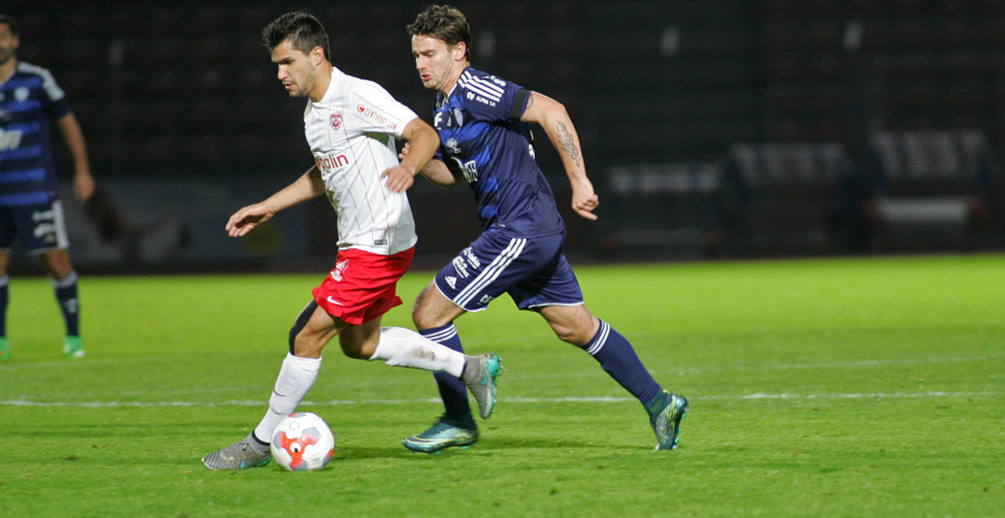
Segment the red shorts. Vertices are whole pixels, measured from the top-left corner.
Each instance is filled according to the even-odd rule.
[[[330,315],[352,325],[358,325],[378,317],[403,302],[396,294],[396,283],[405,273],[411,265],[414,255],[414,248],[388,256],[376,254],[355,249],[339,250],[334,268],[320,285],[312,290],[315,302]]]

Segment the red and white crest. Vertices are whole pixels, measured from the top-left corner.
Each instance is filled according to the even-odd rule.
[[[343,118],[341,112],[337,113],[331,114],[330,120],[331,126],[333,130],[337,130],[341,127]]]

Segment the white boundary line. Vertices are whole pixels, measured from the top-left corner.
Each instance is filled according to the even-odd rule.
[[[699,402],[705,400],[728,401],[774,400],[879,399],[992,397],[1002,396],[1003,392],[990,391],[960,392],[931,391],[927,392],[892,393],[847,393],[825,394],[792,394],[788,393],[772,394],[758,393],[742,395],[698,395],[691,398],[692,402]],[[0,407],[68,407],[91,408],[144,407],[214,407],[237,406],[267,406],[267,401],[239,401],[235,400],[218,402],[178,401],[112,401],[108,402],[92,401],[73,402],[14,400],[0,401]],[[538,398],[510,397],[499,399],[503,403],[575,403],[586,402],[615,403],[635,401],[632,397],[584,397]],[[363,405],[401,405],[423,403],[440,403],[439,399],[430,398],[420,399],[386,400],[359,400],[304,401],[301,405],[310,406]]]

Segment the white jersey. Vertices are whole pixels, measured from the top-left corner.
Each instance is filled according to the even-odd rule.
[[[397,101],[378,84],[348,75],[333,67],[332,80],[323,98],[319,102],[308,101],[304,116],[306,138],[324,182],[328,197],[338,216],[339,249],[355,248],[382,255],[394,254],[412,248],[417,240],[412,215],[406,194],[390,191],[380,174],[399,163],[394,139],[400,138],[406,125],[418,116],[414,112]]]

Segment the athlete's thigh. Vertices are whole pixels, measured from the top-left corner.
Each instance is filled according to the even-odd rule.
[[[49,250],[41,253],[40,258],[46,273],[51,277],[57,279],[62,279],[69,275],[72,271],[72,265],[70,259],[68,249],[62,249]]]
[[[558,337],[564,341],[580,347],[585,347],[596,334],[599,327],[599,321],[592,315],[584,304],[576,305],[550,305],[533,308],[544,317]]]
[[[381,317],[378,317],[358,325],[354,325],[346,327],[339,332],[339,341],[341,349],[345,355],[352,358],[367,359],[373,356],[379,341]]]
[[[313,312],[294,338],[293,348],[292,352],[297,356],[317,358],[327,343],[350,324],[328,314],[321,306],[315,306]]]
[[[417,328],[421,330],[442,327],[464,314],[465,310],[451,301],[439,290],[434,279],[418,295],[412,310],[412,319]]]

